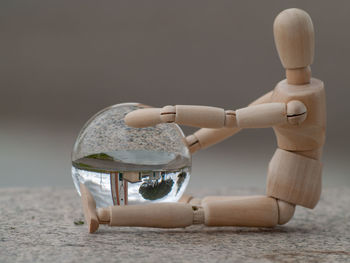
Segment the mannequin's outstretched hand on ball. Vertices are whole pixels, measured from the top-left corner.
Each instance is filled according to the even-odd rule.
[[[126,124],[131,127],[138,128],[153,126],[162,122],[161,117],[160,119],[161,109],[159,108],[148,108],[144,109],[139,109],[131,112],[126,115],[124,119]]]

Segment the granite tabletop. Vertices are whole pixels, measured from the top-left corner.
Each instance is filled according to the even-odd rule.
[[[89,234],[85,225],[79,197],[74,189],[50,188],[0,188],[0,262],[187,262],[350,262],[350,188],[324,189],[319,205],[312,211],[298,206],[294,218],[286,225],[277,227],[272,229],[262,228],[215,227],[193,226],[183,229],[125,228],[101,226],[97,233]],[[234,195],[262,192],[262,189],[248,189],[244,190],[220,189],[219,193]],[[192,191],[201,196],[207,194],[206,190]]]

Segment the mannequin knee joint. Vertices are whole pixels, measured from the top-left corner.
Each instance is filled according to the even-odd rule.
[[[293,217],[295,210],[295,205],[284,201],[280,200],[277,199],[278,211],[279,218],[278,219],[278,224],[281,225],[285,224]]]

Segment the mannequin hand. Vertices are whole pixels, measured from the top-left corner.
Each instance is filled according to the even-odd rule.
[[[141,128],[155,125],[163,122],[165,121],[161,119],[161,110],[163,109],[157,108],[148,108],[144,109],[139,109],[131,112],[126,115],[124,119],[126,124],[129,126],[137,128]],[[188,147],[191,154],[192,154],[197,151],[201,148],[197,139],[194,135],[190,135],[185,138],[185,142]]]
[[[157,124],[162,123],[162,121],[160,117],[161,109],[159,108],[147,108],[145,109],[139,109],[131,112],[126,115],[124,119],[126,124],[129,126],[136,128],[141,128],[146,127],[153,126]]]

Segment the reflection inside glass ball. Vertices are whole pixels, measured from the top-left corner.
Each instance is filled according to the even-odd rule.
[[[184,137],[180,128],[175,124],[162,124],[152,127],[139,129],[128,127],[124,122],[124,116],[131,111],[145,106],[133,103],[119,104],[108,108],[98,113],[85,125],[80,133],[74,146],[72,157],[72,175],[75,186],[80,195],[79,184],[84,182],[94,197],[98,208],[113,205],[122,205],[155,202],[176,202],[182,195],[189,181],[191,168],[191,157],[187,147],[184,142]]]

